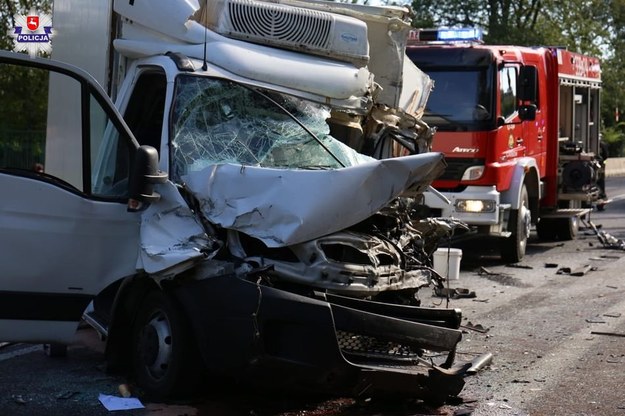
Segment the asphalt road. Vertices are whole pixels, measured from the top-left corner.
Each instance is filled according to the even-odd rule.
[[[496,245],[480,244],[478,253],[475,243],[465,243],[459,279],[450,282],[451,287],[475,291],[476,298],[451,299],[448,306],[462,308],[464,335],[459,347],[458,358],[467,361],[485,352],[493,353],[492,364],[476,375],[466,378],[466,386],[457,401],[435,408],[418,403],[358,403],[350,399],[319,400],[297,399],[283,395],[257,396],[247,391],[208,391],[196,401],[166,404],[145,402],[146,409],[114,412],[120,415],[213,415],[347,416],[359,415],[625,415],[625,374],[625,337],[617,336],[625,333],[625,252],[603,246],[592,229],[584,228],[575,241],[540,242],[534,236],[530,241],[526,258],[514,267],[502,263],[496,254]],[[98,401],[98,394],[119,395],[118,387],[126,382],[125,378],[108,375],[103,370],[102,342],[88,329],[81,329],[66,358],[50,358],[44,354],[41,346],[17,345],[0,346],[0,415],[102,415],[111,414]],[[625,177],[607,178],[608,194],[615,200],[602,212],[592,212],[590,221],[616,238],[625,239]],[[435,297],[426,289],[421,296],[424,306],[445,305],[448,300]],[[578,276],[557,271],[564,268],[585,273]]]

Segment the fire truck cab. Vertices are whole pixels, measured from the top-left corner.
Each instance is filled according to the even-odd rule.
[[[417,30],[412,32],[407,56],[436,82],[423,116],[424,121],[437,129],[432,150],[444,153],[448,166],[444,174],[433,183],[434,187],[450,200],[450,205],[431,193],[426,193],[425,202],[437,215],[456,217],[470,225],[474,235],[501,238],[501,254],[504,261],[516,262],[523,258],[532,224],[536,225],[538,236],[547,239],[573,239],[577,232],[579,217],[588,213],[592,202],[598,199],[597,176],[601,166],[596,157],[599,153],[599,111],[601,80],[599,59],[557,48],[486,45],[481,42],[481,31],[474,29],[452,29],[448,30]]]

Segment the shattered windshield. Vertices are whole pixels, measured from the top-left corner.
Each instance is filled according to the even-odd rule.
[[[449,126],[468,125],[480,123],[492,119],[492,81],[487,68],[457,69],[436,69],[430,68],[426,72],[435,81],[434,88],[429,98],[424,115],[424,120],[429,124],[442,128]]]
[[[187,173],[201,170],[211,165],[226,163],[290,169],[333,169],[362,163],[371,159],[355,151],[329,135],[329,127],[325,120],[331,115],[326,107],[290,96],[266,91],[259,92],[228,80],[187,75],[177,77],[172,117],[173,170],[178,177]],[[309,131],[293,119],[290,114],[298,119]]]

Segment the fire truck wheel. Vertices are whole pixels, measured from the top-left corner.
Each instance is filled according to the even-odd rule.
[[[540,239],[546,241],[551,241],[556,240],[557,236],[557,229],[555,221],[552,219],[546,219],[542,218],[538,223],[536,227],[537,234]]]
[[[529,209],[529,199],[526,187],[524,184],[521,190],[521,196],[519,209],[511,211],[509,220],[508,229],[511,233],[509,237],[503,239],[501,247],[501,256],[504,261],[514,263],[520,261],[524,256],[526,251],[527,243],[530,234],[531,220],[531,213]]]
[[[202,373],[202,366],[198,351],[193,339],[189,324],[181,310],[166,294],[160,291],[154,291],[146,296],[140,308],[133,330],[132,364],[137,383],[145,392],[149,396],[157,398],[180,397],[191,395],[196,391],[199,386]]]
[[[575,239],[578,233],[579,227],[579,218],[575,216],[568,218],[558,218],[558,228],[557,232],[560,240],[571,240]]]

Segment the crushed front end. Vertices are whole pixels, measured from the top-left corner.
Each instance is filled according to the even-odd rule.
[[[193,323],[205,361],[213,372],[257,386],[320,393],[338,394],[362,397],[397,396],[439,401],[459,393],[464,384],[462,371],[450,370],[461,334],[458,329],[461,319],[460,311],[453,309],[433,309],[371,301],[311,291],[298,293],[272,287],[262,270],[242,277],[224,275],[195,281],[178,287],[176,294],[190,316],[194,316]]]

